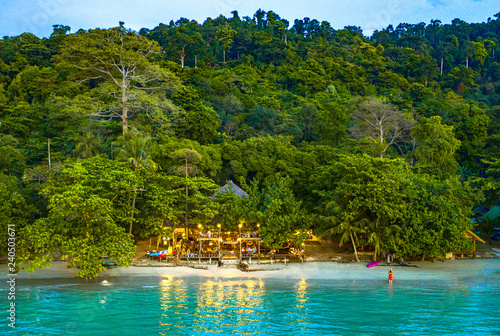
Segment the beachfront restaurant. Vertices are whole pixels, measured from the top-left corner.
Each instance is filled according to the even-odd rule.
[[[159,238],[157,244],[157,250],[169,248],[171,252],[164,257],[170,261],[197,261],[201,263],[202,261],[215,262],[241,262],[246,261],[250,263],[257,260],[260,264],[261,258],[269,258],[272,260],[278,258],[292,258],[298,255],[303,261],[304,253],[299,253],[299,249],[290,249],[290,246],[278,250],[262,249],[262,243],[259,231],[261,226],[256,223],[256,231],[247,230],[243,222],[238,225],[238,231],[224,231],[220,223],[214,224],[216,220],[214,217],[211,227],[217,229],[213,231],[204,228],[202,224],[185,224],[184,227],[174,228],[171,222],[165,222],[164,226],[169,226],[173,228],[173,232],[167,236]],[[234,193],[239,197],[249,197],[247,193],[231,181],[228,181],[221,189],[212,196],[212,200],[216,198],[221,194],[230,191]]]
[[[163,250],[173,248],[173,253],[166,256],[164,260],[172,262],[186,262],[231,263],[239,263],[246,262],[250,264],[255,262],[260,263],[262,259],[267,259],[272,261],[281,260],[289,260],[294,259],[303,260],[305,256],[304,247],[298,248],[290,245],[284,246],[279,249],[270,249],[263,246],[261,237],[259,231],[245,230],[242,224],[239,225],[238,231],[223,231],[220,224],[217,225],[218,231],[205,230],[201,224],[196,225],[190,225],[188,229],[184,228],[175,229],[169,236],[159,238],[158,249]]]
[[[217,225],[218,231],[204,230],[201,224],[196,225],[198,226],[191,225],[187,228],[177,228],[168,236],[162,237],[158,240],[157,249],[167,249],[172,247],[175,252],[171,254],[169,259],[173,258],[187,261],[191,260],[206,261],[231,260],[237,260],[240,262],[247,258],[251,262],[252,258],[260,260],[261,252],[261,241],[260,234],[255,231],[242,230],[241,223],[237,232],[221,230],[221,224]]]

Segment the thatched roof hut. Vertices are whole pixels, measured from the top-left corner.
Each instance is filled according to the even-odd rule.
[[[246,192],[230,180],[221,188],[221,189],[212,196],[212,200],[214,200],[217,196],[217,195],[225,193],[225,192],[230,191],[234,193],[238,196],[240,197],[244,197],[248,198],[249,196]]]

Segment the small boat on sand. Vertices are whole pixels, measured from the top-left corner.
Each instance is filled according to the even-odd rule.
[[[373,262],[372,262],[367,265],[368,269],[369,268],[373,267],[379,264],[380,262],[380,260],[378,260]]]

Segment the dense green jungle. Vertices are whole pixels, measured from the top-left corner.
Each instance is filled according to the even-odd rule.
[[[246,229],[259,230],[265,245],[275,249],[289,242],[300,245],[309,229],[352,247],[368,246],[377,253],[392,252],[412,258],[435,258],[451,251],[465,251],[473,245],[464,233],[471,229],[488,238],[497,223],[493,220],[474,223],[471,219],[483,214],[477,211],[497,204],[500,181],[500,12],[482,23],[467,23],[457,18],[447,25],[436,19],[427,23],[391,25],[366,37],[356,25],[336,30],[328,22],[305,18],[289,22],[272,11],[258,10],[252,17],[222,16],[201,23],[184,18],[150,29],[130,30],[123,21],[117,27],[73,31],[66,25],[55,25],[50,37],[40,38],[30,33],[0,39],[0,249],[5,256],[15,241],[16,267],[31,270],[49,265],[58,250],[71,266],[80,268],[79,277],[91,278],[104,268],[100,256],[107,254],[121,265],[130,265],[138,239],[169,234],[177,227],[202,224],[205,228],[235,230],[242,222]],[[240,197],[234,192],[216,193],[225,184],[240,186],[250,197]]]

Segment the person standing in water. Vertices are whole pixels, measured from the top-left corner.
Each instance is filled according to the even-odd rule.
[[[388,279],[389,283],[392,283],[393,279],[393,272],[392,267],[389,271],[389,275]]]

